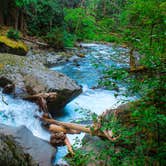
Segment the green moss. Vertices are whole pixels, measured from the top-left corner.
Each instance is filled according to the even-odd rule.
[[[6,53],[0,53],[0,68],[6,66],[4,65],[9,65],[14,66],[12,65],[16,66],[14,65],[20,66],[21,65],[22,66],[24,62],[24,59],[26,58],[19,56],[15,55]]]
[[[17,41],[13,40],[10,39],[5,36],[0,36],[0,43],[2,43],[11,48],[16,49],[21,49],[25,51],[26,53],[28,51],[28,47],[21,41]]]
[[[0,53],[0,74],[5,73],[6,69],[6,67],[7,67],[11,66],[9,67],[15,66],[13,67],[17,66],[15,67],[20,67],[20,68],[24,66],[24,64],[25,60],[24,62],[25,57],[23,57],[11,54],[4,53]]]

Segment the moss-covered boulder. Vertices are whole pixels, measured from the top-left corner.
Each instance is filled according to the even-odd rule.
[[[0,52],[3,53],[9,53],[18,55],[25,56],[28,51],[28,47],[21,41],[17,41],[13,40],[10,39],[5,36],[0,36]]]

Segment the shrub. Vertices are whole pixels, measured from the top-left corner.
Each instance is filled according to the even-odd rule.
[[[20,39],[20,35],[18,31],[12,28],[8,30],[10,31],[7,32],[7,37],[11,39],[18,40]]]
[[[113,18],[103,18],[97,22],[98,27],[102,30],[100,31],[110,32],[111,30],[115,30],[114,29],[115,22]]]
[[[78,40],[82,40],[87,39],[93,40],[95,36],[95,32],[97,28],[96,26],[96,22],[95,18],[91,14],[87,14],[85,9],[81,8],[76,8],[74,9],[65,9],[65,15],[64,19],[69,32],[73,34],[76,34]]]
[[[66,31],[64,31],[64,39],[63,37],[64,43],[64,47],[73,47],[75,43],[77,38],[76,39],[76,35],[71,34]]]
[[[52,47],[56,49],[60,49],[64,48],[64,37],[63,30],[60,28],[57,27],[55,28],[51,31],[47,33],[47,35],[42,38]]]

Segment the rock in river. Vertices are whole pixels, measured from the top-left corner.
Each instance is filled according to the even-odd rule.
[[[35,61],[31,61],[26,58],[28,57],[22,57],[14,55],[8,54],[0,54],[0,87],[4,88],[4,92],[11,92],[17,97],[26,98],[31,95],[34,95],[44,93],[50,93],[55,92],[56,94],[56,98],[52,99],[46,98],[46,102],[48,109],[51,113],[55,113],[57,111],[62,109],[67,103],[80,94],[82,90],[80,86],[79,86],[72,80],[63,74],[53,71],[52,71],[40,64]]]
[[[13,127],[0,124],[0,165],[13,166],[25,165],[26,166],[51,166],[52,164],[53,155],[54,155],[56,150],[48,143],[34,136],[33,135],[27,128],[23,126],[17,127]]]

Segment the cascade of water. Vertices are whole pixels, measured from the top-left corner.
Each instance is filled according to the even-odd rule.
[[[33,103],[19,99],[15,99],[11,96],[10,95],[2,94],[2,92],[0,89],[0,123],[12,126],[19,126],[24,125],[30,130],[31,130],[34,135],[48,141],[50,137],[50,134],[42,128],[39,120],[35,118],[36,115],[40,115],[40,113],[37,105]],[[3,102],[4,99],[5,102]],[[3,100],[2,99],[3,96]]]

